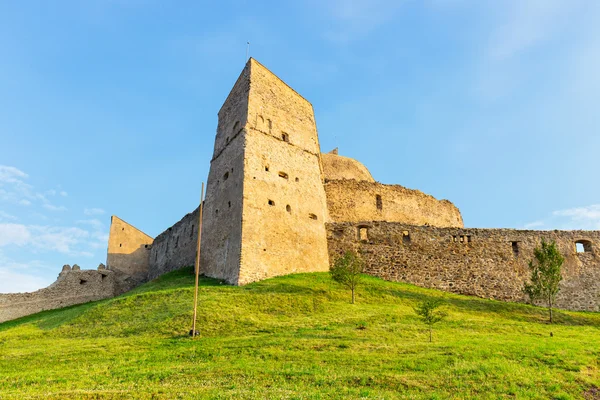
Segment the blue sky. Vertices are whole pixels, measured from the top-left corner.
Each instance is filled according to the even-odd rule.
[[[600,2],[593,0],[354,0],[311,0],[294,2],[106,0],[48,1],[0,1],[0,292],[37,290],[53,281],[64,263],[93,268],[105,260],[110,215],[116,214],[154,237],[197,206],[201,182],[207,178],[217,120],[217,112],[244,65],[247,40],[251,42],[250,53],[313,103],[323,152],[339,146],[340,154],[360,159],[382,183],[396,183],[453,201],[461,209],[466,227],[501,227],[547,229],[600,229],[600,186],[595,182],[600,146]]]

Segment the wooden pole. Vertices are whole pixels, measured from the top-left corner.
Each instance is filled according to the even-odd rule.
[[[197,246],[195,264],[195,279],[194,302],[193,323],[191,335],[193,339],[196,335],[197,306],[198,292],[199,283],[200,257],[200,247],[201,243],[202,223],[203,207],[204,187],[204,182],[202,182],[201,196],[200,200],[199,213],[198,236],[197,242]]]

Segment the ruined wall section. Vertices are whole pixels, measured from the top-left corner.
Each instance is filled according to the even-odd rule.
[[[152,280],[164,274],[183,267],[196,265],[195,264],[199,219],[199,206],[196,210],[186,215],[179,221],[156,237],[150,251],[148,279]]]
[[[355,180],[360,181],[375,182],[369,170],[360,162],[354,159],[338,155],[337,153],[323,153],[321,156],[325,181],[336,180]]]
[[[239,274],[242,236],[242,217],[244,178],[244,156],[245,138],[248,122],[247,114],[250,83],[250,67],[248,63],[242,72],[218,114],[218,124],[215,142],[215,148],[209,172],[203,218],[200,269],[204,275],[224,280],[233,284],[237,284]]]
[[[333,180],[325,183],[328,210],[331,222],[387,221],[405,223],[415,225],[428,225],[442,227],[463,227],[463,221],[459,209],[447,200],[438,200],[417,190],[408,189],[399,185],[386,185],[373,182],[350,180]]]
[[[48,287],[34,292],[26,293],[0,294],[0,323],[35,313],[113,297],[131,288],[122,286],[117,272],[103,269],[95,270],[74,270],[64,269],[56,281]]]
[[[251,59],[251,76],[245,154],[242,237],[242,257],[238,285],[270,277],[298,272],[326,271],[328,267],[327,243],[324,223],[327,217],[326,204],[320,160],[320,150],[312,105],[259,63]]]
[[[107,265],[108,269],[119,271],[129,276],[139,282],[146,281],[149,268],[149,257],[153,241],[153,238],[116,216],[112,216],[108,244]]]
[[[554,240],[565,259],[563,267],[563,279],[556,306],[562,309],[600,311],[600,231],[528,231],[504,229],[483,229],[441,228],[382,222],[363,222],[359,223],[327,223],[330,259],[334,259],[348,249],[360,250],[367,263],[367,273],[388,280],[406,282],[425,287],[505,301],[523,302],[527,300],[522,290],[529,277],[528,261],[532,259],[534,248],[540,245],[541,239]],[[584,253],[577,253],[575,244],[579,241],[589,250]]]

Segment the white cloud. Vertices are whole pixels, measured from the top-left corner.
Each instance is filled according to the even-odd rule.
[[[7,183],[17,183],[28,177],[28,175],[15,167],[0,165],[0,182]]]
[[[21,271],[21,267],[12,266],[7,268],[3,267],[0,267],[0,293],[12,293],[31,292],[47,286],[51,283],[47,280],[34,273],[30,274],[14,271]]]
[[[30,206],[32,204],[31,201],[30,201],[26,199],[21,199],[19,202],[19,204],[26,206]]]
[[[75,255],[85,253],[77,250],[76,247],[87,244],[87,239],[91,236],[88,231],[75,227],[64,227],[42,226],[32,225],[28,226],[20,224],[8,223],[0,224],[0,246],[7,246],[12,245],[21,246],[30,246],[37,250],[56,251],[65,254]]]
[[[0,210],[0,221],[3,220],[17,220],[18,218],[6,212]]]
[[[105,212],[103,209],[99,208],[85,208],[84,210],[84,214],[90,216],[97,215],[101,215],[105,213]]]
[[[572,208],[563,210],[554,211],[553,214],[555,216],[564,217],[568,217],[575,221],[594,221],[600,222],[600,204],[597,204],[588,206]]]
[[[43,208],[44,208],[50,211],[67,211],[67,208],[63,206],[56,206],[50,203],[45,203],[44,205],[43,203]]]
[[[600,204],[588,205],[590,206],[576,207],[554,211],[546,218],[523,225],[525,229],[541,228],[548,229],[579,230],[600,230]]]
[[[59,196],[66,197],[68,196],[68,193],[65,191],[61,191],[59,194],[61,195]]]
[[[545,225],[544,222],[545,221],[533,221],[535,222],[528,223],[524,225],[525,230],[526,229],[530,229],[539,228]]]
[[[0,246],[15,245],[19,246],[23,246],[29,243],[31,239],[31,234],[29,230],[26,226],[20,224],[8,223],[0,223]]]

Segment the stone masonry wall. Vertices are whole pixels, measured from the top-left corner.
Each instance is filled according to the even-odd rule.
[[[462,217],[458,208],[448,200],[438,200],[417,190],[408,189],[399,185],[386,185],[373,182],[350,180],[330,180],[325,183],[325,189],[327,196],[327,206],[331,222],[387,221],[392,222],[398,222],[416,225],[427,225],[443,227],[463,227]]]
[[[529,277],[527,262],[533,258],[533,249],[540,245],[541,239],[555,240],[565,260],[563,267],[563,279],[556,306],[562,309],[600,311],[600,231],[530,231],[503,229],[440,228],[384,222],[363,222],[359,223],[327,223],[330,263],[347,249],[355,249],[361,252],[367,263],[367,273],[387,280],[408,282],[420,286],[499,300],[521,302],[528,300],[521,289]],[[578,253],[575,246],[578,241],[585,246],[586,252]]]
[[[43,311],[114,297],[130,289],[122,279],[118,272],[103,269],[99,270],[72,270],[68,269],[63,271],[52,285],[34,292],[26,293],[0,294],[0,323],[6,321]]]
[[[107,267],[112,270],[116,270],[128,275],[133,279],[139,282],[146,281],[149,267],[149,256],[153,241],[151,237],[118,217],[112,216],[109,234],[107,260]]]
[[[179,221],[155,238],[151,251],[150,252],[148,278],[150,280],[154,279],[164,274],[183,267],[195,265],[199,218],[199,206],[196,210],[186,215]]]
[[[239,285],[275,276],[299,272],[327,271],[328,267],[327,243],[324,223],[327,219],[326,203],[320,159],[320,149],[313,109],[310,103],[258,62],[250,60],[251,73],[244,159],[242,246]]]

